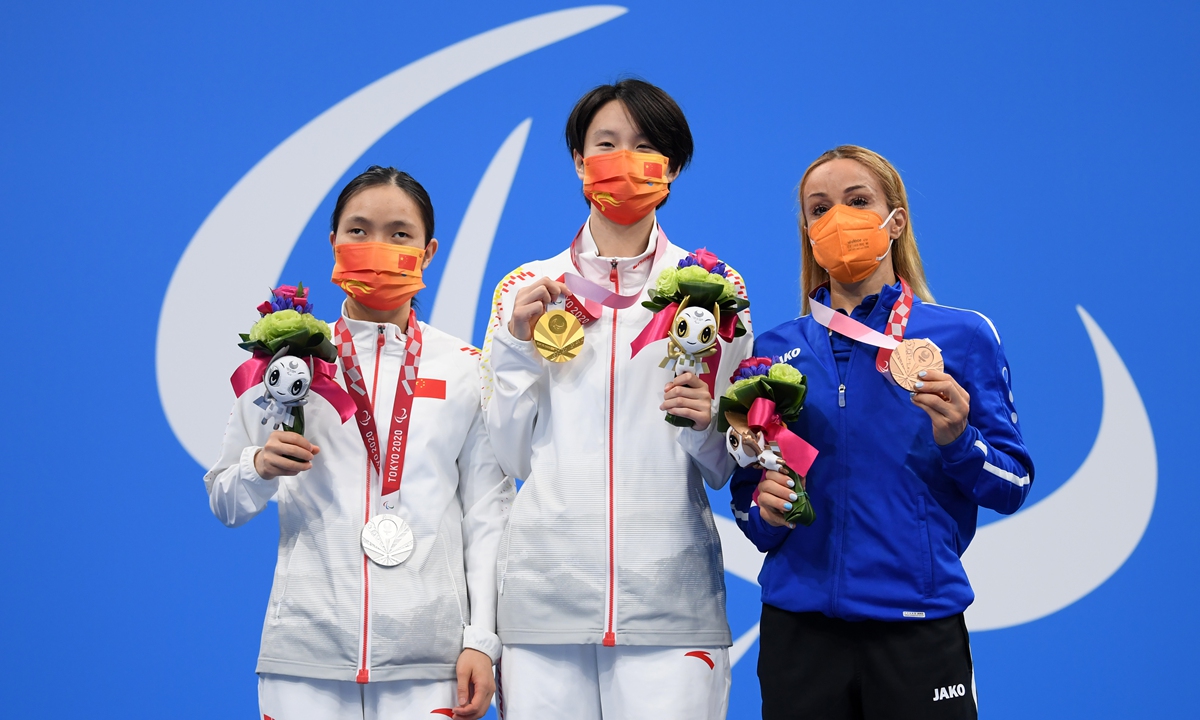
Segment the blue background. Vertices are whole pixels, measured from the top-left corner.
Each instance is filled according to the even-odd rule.
[[[899,167],[909,188],[913,223],[938,301],[987,313],[1005,337],[1026,438],[1039,468],[1029,503],[1042,499],[1072,474],[1093,446],[1102,403],[1096,359],[1074,308],[1081,303],[1108,334],[1139,386],[1154,429],[1159,459],[1158,499],[1149,529],[1125,566],[1096,591],[1061,612],[1022,626],[972,635],[982,715],[997,718],[1111,718],[1195,715],[1200,619],[1190,608],[1198,588],[1195,464],[1195,321],[1186,315],[1197,261],[1200,6],[1194,3],[754,4],[628,2],[629,14],[476,77],[414,114],[367,152],[350,175],[375,162],[403,167],[427,185],[437,208],[439,235],[448,247],[482,171],[510,130],[530,116],[532,129],[489,260],[473,342],[480,343],[493,283],[523,261],[557,253],[587,213],[561,134],[566,115],[579,94],[628,72],[662,85],[683,105],[696,139],[695,163],[678,181],[660,219],[677,245],[713,248],[746,276],[760,331],[799,311],[795,186],[808,163],[828,147],[849,142],[877,149]],[[0,205],[5,257],[0,295],[9,318],[0,567],[0,697],[7,717],[253,717],[256,706],[253,669],[276,550],[277,523],[272,511],[234,532],[209,514],[199,467],[177,442],[164,417],[155,381],[154,342],[161,304],[171,273],[196,229],[225,193],[266,153],[325,109],[383,75],[445,46],[506,23],[570,5],[548,2],[392,4],[387,2],[291,3],[6,3],[0,25]],[[289,261],[283,280],[326,278],[331,264],[326,237],[332,196],[318,209]],[[755,648],[735,667],[730,718],[758,717]],[[756,621],[757,587],[728,575],[730,620],[736,638]],[[313,289],[318,309],[334,310],[340,291],[322,281]],[[423,297],[432,304],[442,266],[435,261]],[[728,514],[725,492],[713,494],[714,511]]]

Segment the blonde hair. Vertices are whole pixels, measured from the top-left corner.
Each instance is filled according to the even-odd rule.
[[[842,145],[823,153],[806,170],[800,182],[798,192],[801,205],[799,218],[801,253],[801,315],[810,313],[809,296],[814,289],[829,281],[829,274],[815,260],[804,219],[803,204],[803,188],[809,176],[814,169],[834,159],[852,159],[872,172],[881,185],[889,209],[902,208],[908,221],[899,237],[894,241],[889,255],[896,275],[908,282],[916,296],[927,302],[934,301],[926,280],[922,262],[913,231],[906,191],[900,175],[891,163],[875,152],[856,145]]]

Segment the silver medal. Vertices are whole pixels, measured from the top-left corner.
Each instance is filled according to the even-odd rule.
[[[385,567],[397,566],[409,558],[414,548],[414,536],[406,521],[397,515],[387,514],[380,514],[373,517],[364,527],[361,532],[361,544],[364,552],[375,563]]]

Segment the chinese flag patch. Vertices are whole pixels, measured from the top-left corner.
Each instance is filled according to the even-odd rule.
[[[658,162],[644,162],[643,174],[645,177],[663,179],[663,171],[662,164]]]
[[[417,268],[417,262],[418,258],[412,255],[402,254],[398,256],[398,265],[396,269],[408,271],[415,271]]]
[[[414,398],[427,398],[444,400],[446,396],[446,380],[427,378],[417,378],[414,384]]]

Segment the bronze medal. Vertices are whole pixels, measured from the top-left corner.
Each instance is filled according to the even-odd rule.
[[[560,309],[547,312],[541,316],[535,325],[533,339],[536,349],[543,357],[552,362],[565,362],[576,357],[584,343],[584,332],[580,321],[571,313]]]
[[[915,391],[915,385],[920,380],[918,373],[932,369],[944,373],[944,365],[940,349],[929,339],[906,339],[892,352],[889,363],[891,375],[898,385],[911,392]]]

